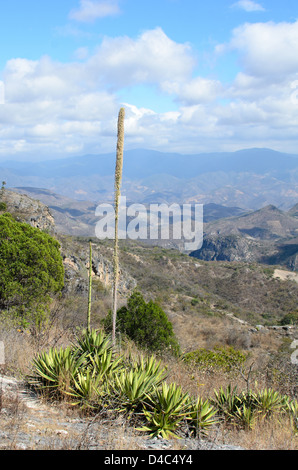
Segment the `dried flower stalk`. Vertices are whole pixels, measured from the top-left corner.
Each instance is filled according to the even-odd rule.
[[[121,108],[119,112],[118,119],[117,151],[116,154],[115,182],[115,199],[114,203],[115,207],[115,230],[114,251],[114,255],[113,259],[114,263],[113,270],[114,277],[113,288],[113,321],[112,338],[113,344],[115,347],[116,328],[117,306],[117,295],[119,276],[118,242],[118,229],[119,207],[120,192],[122,177],[123,159],[124,137],[124,129],[125,109]]]

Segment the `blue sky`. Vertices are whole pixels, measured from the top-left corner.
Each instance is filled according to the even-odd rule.
[[[298,0],[239,0],[149,0],[42,0],[2,0],[0,22],[0,159],[42,159],[113,151],[115,147],[115,131],[118,111],[121,105],[126,107],[126,148],[152,148],[157,150],[190,153],[237,150],[252,147],[266,147],[298,154]]]

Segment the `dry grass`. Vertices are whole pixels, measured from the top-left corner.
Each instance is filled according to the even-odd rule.
[[[298,437],[293,433],[291,423],[287,417],[282,417],[274,416],[268,421],[258,421],[254,428],[248,431],[222,427],[221,434],[217,437],[226,444],[239,446],[249,450],[298,450]]]

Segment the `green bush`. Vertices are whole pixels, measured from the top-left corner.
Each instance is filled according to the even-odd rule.
[[[128,300],[127,305],[117,311],[117,330],[125,334],[137,344],[141,347],[153,352],[158,352],[166,350],[178,355],[180,351],[178,342],[174,334],[172,325],[165,313],[158,304],[154,303],[151,299],[147,304],[140,292],[134,292]],[[111,331],[112,320],[110,311],[104,322],[104,326],[107,331]]]
[[[248,357],[241,351],[236,350],[232,347],[215,347],[214,350],[209,350],[202,348],[185,354],[183,357],[184,362],[191,364],[195,364],[198,368],[203,369],[214,368],[218,368],[228,372],[232,371],[236,367],[241,367]]]
[[[294,311],[290,312],[283,317],[280,322],[281,325],[298,325],[298,309],[297,309]]]
[[[18,222],[8,213],[4,213],[0,218],[0,309],[14,309],[24,320],[34,316],[36,321],[42,318],[51,296],[61,291],[64,284],[64,269],[58,241],[47,234],[25,223]]]

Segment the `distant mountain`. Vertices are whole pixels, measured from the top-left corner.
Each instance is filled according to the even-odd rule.
[[[204,238],[202,248],[191,253],[191,256],[204,260],[233,261],[240,261],[255,262],[276,265],[284,265],[293,270],[298,270],[298,219],[295,215],[296,213],[297,205],[287,212],[282,211],[271,205],[269,205],[257,211],[230,218],[222,219],[205,224],[204,229]]]
[[[49,207],[54,217],[57,230],[61,233],[79,236],[94,236],[95,229],[95,225],[99,218],[95,216],[96,203],[89,201],[78,201],[55,193],[49,190],[40,188],[25,187],[13,188],[13,191],[20,194],[24,194],[40,201]],[[204,207],[204,222],[208,222],[212,220],[239,215],[245,212],[243,209],[236,207],[227,207],[216,204],[206,204]]]
[[[202,174],[218,172],[251,172],[261,175],[268,173],[286,174],[288,170],[297,169],[297,156],[279,152],[264,148],[254,148],[233,152],[190,154],[164,153],[156,151],[141,149],[124,151],[123,177],[130,179],[142,179],[161,174],[165,174],[180,178],[191,179]],[[24,176],[53,177],[59,177],[90,176],[96,173],[101,176],[113,175],[115,164],[115,153],[95,155],[86,155],[32,163],[28,162],[4,161],[0,166],[11,170],[16,174]]]
[[[269,205],[256,211],[243,214],[236,217],[215,221],[205,225],[204,229],[205,235],[217,236],[230,235],[232,234],[245,236],[262,240],[275,240],[295,237],[298,236],[298,220],[289,212],[282,211],[272,205]]]
[[[298,203],[288,211],[288,214],[294,217],[298,218]]]
[[[211,204],[205,204],[203,209],[204,217],[204,221],[205,223],[216,220],[224,218],[230,218],[228,217],[238,216],[246,212],[242,209],[238,207],[228,207],[213,203],[209,203]]]
[[[205,204],[204,209],[204,234],[203,245],[201,249],[191,253],[190,256],[209,261],[238,261],[255,262],[273,265],[283,265],[293,270],[298,270],[298,227],[297,204],[288,211],[283,211],[272,205],[266,206],[256,211],[246,211],[237,207],[228,207],[215,204]],[[57,194],[49,190],[23,187],[13,190],[21,194],[25,194],[46,204],[50,209],[55,221],[56,230],[60,233],[78,236],[95,236],[95,223],[99,220],[95,215],[96,204],[89,201],[77,201]],[[161,240],[157,241],[143,240],[150,244],[157,244],[169,248],[175,248],[183,251],[184,242],[175,240]]]
[[[238,207],[248,210],[253,210],[272,204],[280,209],[288,210],[296,204],[298,199],[297,183],[298,179],[298,156],[266,149],[258,149],[254,148],[233,152],[185,155],[141,149],[124,151],[122,193],[129,201],[146,203],[157,202],[189,202],[207,204],[217,204],[228,207]],[[7,182],[7,187],[26,187],[45,188],[63,196],[82,201],[104,202],[113,201],[115,153],[99,155],[90,155],[40,162],[17,162],[7,161],[0,163],[1,178]]]

